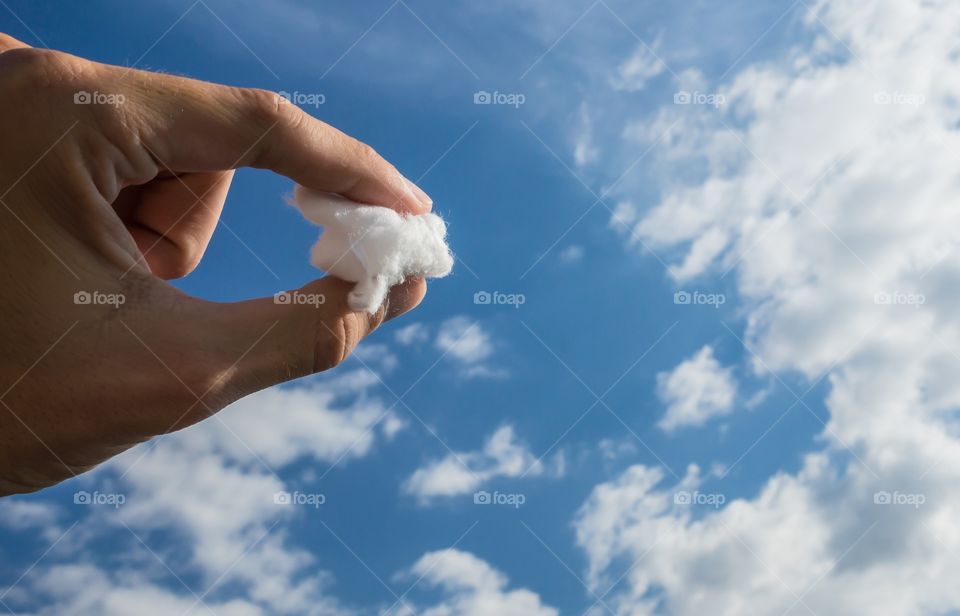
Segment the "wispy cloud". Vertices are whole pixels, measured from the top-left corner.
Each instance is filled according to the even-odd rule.
[[[518,440],[512,426],[503,426],[494,432],[486,441],[481,450],[464,452],[453,452],[416,470],[404,483],[403,491],[425,502],[438,497],[447,497],[471,493],[489,481],[499,478],[517,478],[525,475],[536,476],[545,472],[544,464],[535,458],[528,448]]]

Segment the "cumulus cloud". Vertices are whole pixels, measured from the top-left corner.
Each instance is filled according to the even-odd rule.
[[[54,504],[47,502],[27,500],[21,500],[15,497],[7,497],[0,501],[0,527],[4,527],[15,532],[27,531],[32,532],[39,532],[48,542],[53,543],[59,541],[64,533],[59,523],[62,513]]]
[[[490,365],[488,360],[494,355],[495,347],[492,336],[479,322],[463,316],[457,316],[446,320],[440,326],[436,336],[435,344],[440,351],[460,365],[461,374],[466,378],[499,377],[505,376],[505,372]]]
[[[91,507],[84,534],[70,540],[75,551],[92,542],[119,541],[130,556],[146,564],[137,570],[147,572],[159,557],[182,577],[198,578],[197,587],[167,589],[158,578],[121,576],[96,561],[78,567],[41,563],[22,584],[57,608],[48,613],[105,614],[131,613],[130,605],[141,603],[158,613],[208,612],[196,596],[218,597],[219,601],[209,601],[216,614],[300,614],[335,615],[348,613],[330,593],[330,574],[317,567],[316,557],[290,537],[287,524],[308,508],[285,505],[276,496],[297,492],[335,498],[319,489],[317,478],[296,482],[287,470],[300,460],[321,464],[324,471],[369,454],[379,440],[393,438],[406,424],[369,392],[380,382],[368,370],[353,370],[295,385],[275,387],[240,400],[209,420],[126,452],[97,471],[77,479],[82,488],[123,494],[125,503],[109,515]],[[29,513],[48,519],[54,514],[26,503],[0,505],[0,520],[23,526]],[[167,537],[163,543],[152,540],[157,536]]]
[[[378,378],[365,369],[341,373],[335,378],[304,385],[274,387],[244,398],[226,408],[213,420],[185,430],[174,437],[180,446],[196,452],[214,451],[232,461],[253,465],[286,465],[299,458],[306,457],[325,462],[361,457],[369,451],[379,434],[399,418],[379,398],[368,396],[366,390],[379,384]],[[347,404],[340,404],[343,395],[356,395],[356,399]]]
[[[327,605],[330,601],[325,597],[326,573],[308,573],[315,557],[290,541],[281,523],[297,513],[297,509],[279,505],[275,499],[277,493],[318,491],[313,487],[290,484],[278,475],[279,470],[299,460],[309,459],[326,464],[342,463],[369,454],[378,436],[390,439],[403,424],[379,399],[369,396],[366,390],[376,384],[364,369],[302,385],[271,388],[238,401],[210,420],[162,440],[141,459],[135,450],[116,461],[131,492],[119,515],[132,529],[143,530],[169,528],[188,537],[192,549],[191,562],[212,582],[243,581],[250,598],[280,613],[298,613],[307,605]]]
[[[497,346],[492,335],[480,321],[461,315],[451,317],[432,327],[424,323],[413,323],[398,330],[394,335],[395,341],[404,346],[424,346],[433,338],[433,346],[441,352],[442,356],[455,364],[463,378],[498,378],[506,376],[506,372],[491,365],[490,361],[495,353]]]
[[[470,493],[488,481],[501,477],[514,478],[526,475],[535,476],[544,473],[544,465],[532,455],[526,446],[518,441],[512,426],[503,426],[495,431],[486,441],[481,450],[465,452],[454,452],[415,471],[405,482],[403,488],[406,493],[413,495],[423,501],[438,497],[447,497]]]
[[[960,590],[945,581],[960,575],[960,537],[954,523],[960,511],[956,480],[960,473],[958,358],[960,318],[955,308],[960,282],[960,210],[952,206],[960,197],[956,153],[960,144],[960,59],[953,49],[960,31],[960,7],[946,2],[906,3],[890,0],[840,0],[798,6],[811,39],[778,59],[743,66],[719,89],[728,101],[721,109],[672,104],[646,117],[623,119],[624,138],[643,145],[676,123],[660,150],[659,165],[674,165],[682,181],[665,187],[659,203],[625,220],[631,235],[674,262],[682,280],[733,272],[746,322],[745,338],[757,373],[796,372],[811,379],[827,373],[829,416],[816,449],[802,457],[800,470],[772,475],[755,495],[729,500],[719,508],[677,504],[676,492],[723,493],[725,484],[690,475],[678,484],[667,485],[660,470],[639,465],[596,487],[577,519],[578,540],[588,556],[589,583],[602,593],[622,574],[626,576],[608,600],[618,613],[725,614],[744,613],[946,613],[960,608]]]
[[[80,616],[123,616],[133,613],[149,616],[159,616],[171,614],[223,614],[227,616],[259,616],[266,613],[254,604],[240,599],[223,601],[200,597],[187,593],[178,594],[138,575],[119,576],[89,564],[68,565],[59,565],[43,570],[41,575],[31,581],[31,591],[45,598],[47,604],[37,612],[38,616],[69,614]]]
[[[664,430],[670,432],[682,427],[702,425],[714,417],[728,414],[732,409],[736,391],[736,386],[731,367],[724,368],[714,356],[712,346],[706,345],[695,354],[668,372],[657,374],[657,393],[667,407],[665,415],[658,424]]]
[[[505,616],[558,616],[558,610],[543,604],[538,594],[526,589],[508,590],[508,580],[505,575],[474,554],[456,549],[446,549],[426,553],[411,567],[408,574],[423,584],[443,590],[444,597],[440,602],[417,610],[424,616],[486,616],[494,614]],[[390,611],[390,616],[410,613],[408,611]]]
[[[52,503],[18,500],[6,498],[0,501],[0,525],[15,530],[23,530],[34,528],[50,527],[56,524],[60,513]]]
[[[842,478],[826,453],[809,454],[799,475],[780,473],[770,479],[755,498],[730,500],[718,509],[715,504],[725,498],[722,482],[706,482],[694,467],[682,481],[666,486],[663,470],[636,464],[619,477],[596,487],[575,522],[578,541],[588,556],[587,584],[618,614],[659,613],[668,606],[670,614],[739,614],[747,604],[750,612],[769,614],[944,613],[958,604],[960,592],[940,582],[960,572],[960,567],[949,551],[956,534],[948,515],[960,504],[945,480],[931,481],[921,486],[908,479],[875,478],[866,470],[854,467]],[[919,493],[928,499],[918,507],[907,497]],[[889,491],[891,502],[881,500]]]

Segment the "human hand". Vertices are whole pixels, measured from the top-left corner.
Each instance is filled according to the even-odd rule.
[[[430,210],[430,198],[366,145],[313,118],[272,92],[227,87],[183,78],[99,64],[60,52],[34,49],[0,33],[0,255],[3,279],[0,299],[0,495],[35,490],[73,476],[146,439],[193,424],[243,396],[281,382],[334,367],[376,326],[417,306],[427,290],[423,280],[412,279],[392,289],[383,307],[374,315],[349,311],[345,297],[353,285],[328,277],[306,284],[298,292],[323,295],[323,304],[279,304],[269,297],[224,305],[187,296],[165,281],[189,274],[200,261],[218,221],[236,167],[268,168],[308,187],[416,214]]]

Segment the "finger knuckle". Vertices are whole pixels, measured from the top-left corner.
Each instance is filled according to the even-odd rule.
[[[325,334],[319,337],[315,350],[315,359],[314,372],[319,372],[331,369],[343,363],[350,355],[364,337],[377,326],[382,318],[378,310],[378,315],[369,315],[365,313],[345,313],[330,326],[324,326]]]
[[[256,124],[264,126],[270,126],[289,120],[296,108],[288,103],[278,94],[269,90],[253,88],[237,89],[237,94],[241,101],[241,105],[247,115],[251,117]]]
[[[383,160],[375,148],[366,143],[358,140],[355,143],[355,151],[357,158],[363,161],[377,163]]]
[[[51,50],[30,48],[18,48],[3,53],[0,57],[0,73],[8,84],[14,84],[26,90],[38,91],[59,87],[74,89],[83,82],[84,78],[89,74],[89,63],[79,58]]]
[[[345,361],[356,344],[358,339],[357,329],[355,323],[351,317],[348,315],[343,318],[337,320],[325,335],[320,336],[315,347],[314,358],[314,372],[322,372],[336,367]]]

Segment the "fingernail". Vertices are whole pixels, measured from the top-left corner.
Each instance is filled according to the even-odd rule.
[[[408,179],[404,178],[408,188],[422,205],[429,210],[433,206],[433,201],[425,191]]]

